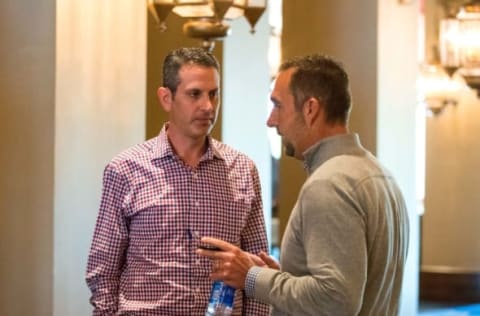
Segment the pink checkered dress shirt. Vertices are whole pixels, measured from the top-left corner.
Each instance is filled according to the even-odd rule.
[[[252,253],[267,251],[267,244],[258,173],[254,164],[249,158],[228,146],[209,137],[207,150],[196,169],[189,167],[174,153],[166,135],[167,123],[157,137],[129,149],[114,158],[106,167],[104,173],[102,197],[88,262],[86,280],[92,294],[90,301],[94,307],[93,315],[204,315],[212,282],[208,277],[211,267],[210,260],[199,256],[194,252],[199,242],[193,235],[210,236],[226,240]],[[243,291],[236,291],[234,310],[234,315],[268,315],[268,307],[245,296]]]

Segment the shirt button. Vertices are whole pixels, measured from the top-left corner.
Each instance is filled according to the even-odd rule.
[[[200,203],[197,201],[195,201],[195,207],[199,207]]]
[[[195,171],[192,175],[193,179],[197,179],[198,177],[198,175]]]

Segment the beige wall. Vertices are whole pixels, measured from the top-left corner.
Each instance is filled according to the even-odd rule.
[[[0,140],[1,147],[0,162],[0,255],[0,315],[18,316],[31,315],[51,315],[52,309],[53,200],[54,134],[54,96],[55,50],[54,41],[55,19],[55,0],[39,0],[33,13],[31,4],[24,1],[2,0],[0,4]]]
[[[459,104],[455,107],[449,107],[440,116],[427,118],[426,179],[425,212],[422,223],[422,267],[439,272],[473,272],[480,273],[480,248],[478,228],[480,221],[479,207],[480,203],[478,169],[480,158],[479,140],[480,100],[476,96],[476,92],[472,91],[463,94]]]

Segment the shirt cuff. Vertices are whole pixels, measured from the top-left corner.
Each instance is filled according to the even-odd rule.
[[[261,270],[261,268],[257,266],[250,268],[246,276],[245,283],[245,293],[247,297],[254,297],[255,291],[255,285],[256,279]]]

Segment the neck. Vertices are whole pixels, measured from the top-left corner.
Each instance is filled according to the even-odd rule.
[[[201,158],[207,149],[207,141],[206,137],[195,139],[189,138],[182,135],[177,135],[174,133],[172,133],[167,130],[167,136],[170,143],[175,153],[188,165],[192,167],[197,167],[199,163]]]
[[[345,125],[336,123],[338,124],[333,124],[329,125],[325,124],[320,127],[313,128],[309,130],[308,140],[305,145],[301,154],[303,159],[303,152],[312,146],[324,139],[329,137],[346,134],[349,132],[348,127]]]
[[[323,139],[329,137],[348,133],[348,129],[345,125],[337,124],[333,124],[335,125],[331,125],[325,126],[325,127],[321,132],[319,136],[320,139]]]

